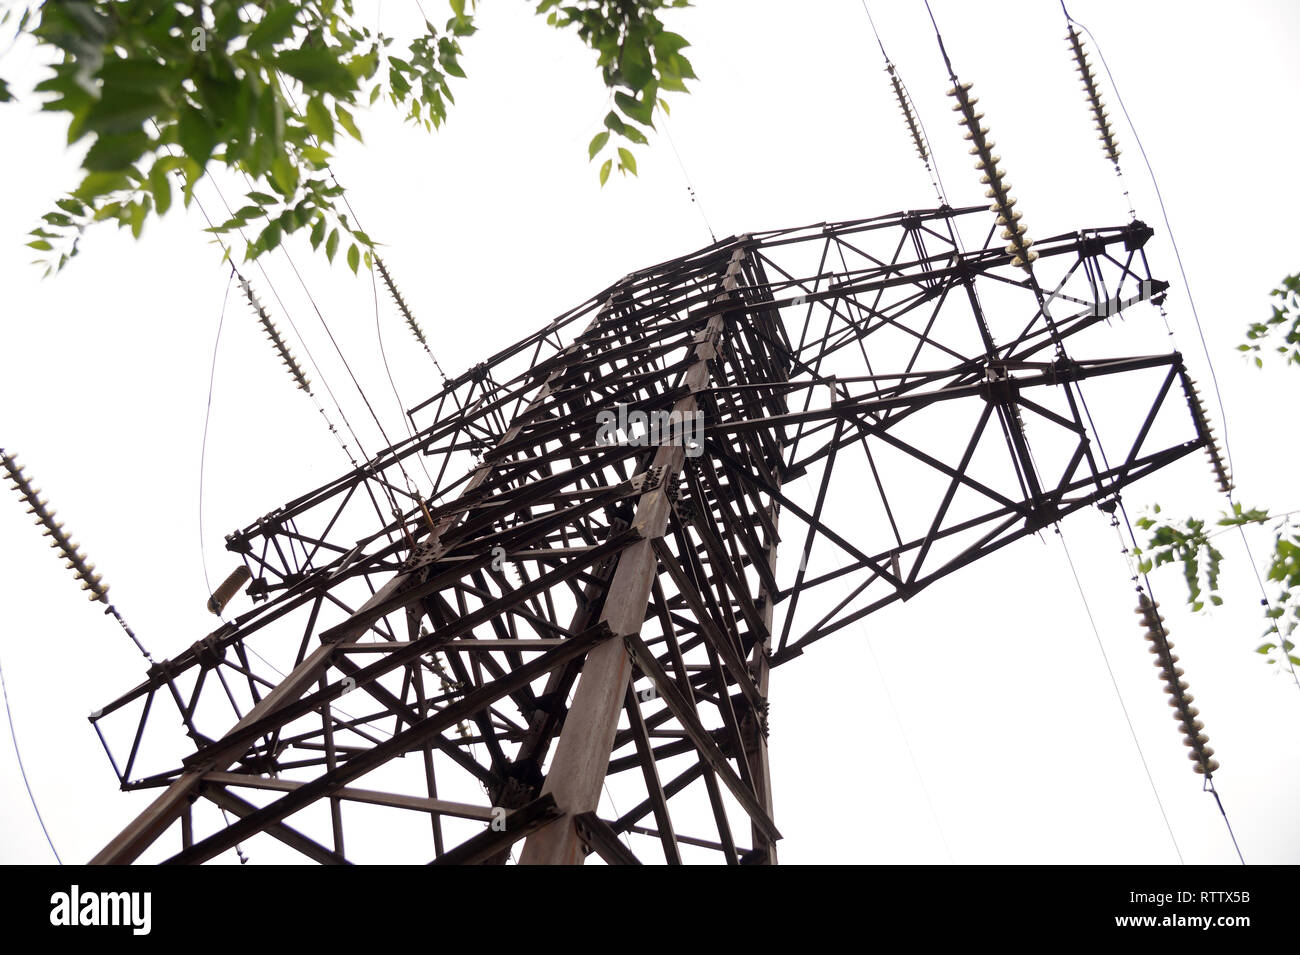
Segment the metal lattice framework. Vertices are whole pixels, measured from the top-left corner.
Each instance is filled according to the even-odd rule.
[[[156,801],[94,860],[128,863],[145,853],[174,862],[205,862],[253,837],[269,837],[318,862],[368,861],[376,842],[348,829],[383,833],[384,857],[437,862],[503,862],[522,839],[522,862],[577,862],[593,851],[607,861],[777,861],[767,737],[769,671],[864,616],[1088,505],[1107,502],[1124,486],[1206,444],[1203,422],[1191,415],[1181,356],[1072,359],[1064,346],[1105,340],[1108,324],[1128,306],[1163,296],[1141,250],[1152,232],[1140,222],[1040,240],[1034,275],[1014,267],[980,208],[942,209],[740,236],[632,275],[454,380],[410,413],[415,436],[227,538],[251,572],[254,607],[165,663],[93,718],[125,789],[160,788]],[[1104,454],[1083,395],[1111,408]],[[422,497],[407,480],[422,465],[430,480]],[[963,252],[959,230],[985,238]]]

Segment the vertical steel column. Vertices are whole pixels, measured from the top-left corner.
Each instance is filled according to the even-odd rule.
[[[596,811],[630,677],[631,663],[622,637],[640,634],[658,567],[652,541],[665,535],[672,506],[666,489],[675,482],[684,464],[685,448],[680,444],[659,446],[651,466],[664,468],[664,480],[654,489],[639,497],[633,525],[642,537],[620,555],[600,619],[613,635],[588,653],[542,792],[553,796],[564,815],[527,838],[520,864],[581,864],[585,857],[574,819],[577,815]],[[713,315],[695,341],[695,360],[684,375],[688,393],[675,403],[672,413],[684,420],[698,409],[695,394],[709,385],[710,377],[708,362],[714,357],[724,321],[723,313]],[[738,248],[730,259],[716,303],[731,299],[746,251]]]

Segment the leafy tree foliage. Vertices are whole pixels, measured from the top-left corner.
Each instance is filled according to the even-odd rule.
[[[1268,624],[1263,643],[1255,650],[1274,664],[1279,656],[1293,665],[1300,665],[1292,637],[1300,620],[1300,530],[1288,515],[1271,516],[1266,509],[1245,509],[1234,501],[1231,512],[1223,512],[1211,526],[1205,520],[1191,517],[1177,523],[1161,523],[1159,505],[1152,507],[1152,515],[1139,518],[1138,525],[1150,535],[1145,550],[1139,552],[1140,568],[1144,573],[1164,564],[1180,563],[1188,590],[1188,602],[1195,613],[1205,609],[1205,596],[1211,605],[1222,605],[1218,580],[1223,556],[1212,539],[1234,527],[1273,524],[1274,540],[1265,576],[1274,589],[1266,605],[1265,614]],[[1262,367],[1266,347],[1285,357],[1287,365],[1300,364],[1300,274],[1287,276],[1270,294],[1282,300],[1265,322],[1254,322],[1247,328],[1247,341],[1237,347],[1240,351],[1253,354],[1256,367]]]
[[[210,166],[225,166],[246,178],[246,203],[213,232],[256,231],[244,246],[247,259],[271,251],[290,233],[308,229],[311,243],[332,261],[342,249],[352,270],[371,263],[373,240],[339,209],[342,191],[328,171],[331,152],[341,138],[363,139],[357,117],[366,106],[384,101],[430,131],[445,123],[454,100],[450,80],[464,77],[462,42],[475,33],[476,0],[449,0],[451,16],[440,30],[426,20],[426,32],[403,47],[362,25],[353,0],[48,0],[42,5],[10,8],[0,19],[60,55],[51,75],[36,86],[44,109],[69,116],[68,143],[92,140],[83,162],[84,178],[33,231],[30,246],[46,255],[47,271],[58,271],[76,254],[82,234],[95,222],[114,221],[137,237],[150,217],[168,213],[178,192],[185,206]],[[552,27],[573,32],[593,51],[612,102],[601,133],[590,143],[589,158],[608,152],[598,174],[603,185],[613,168],[636,174],[633,146],[646,143],[661,92],[683,92],[695,72],[682,52],[688,41],[665,29],[658,15],[665,8],[689,6],[685,0],[529,0]],[[0,102],[14,98],[7,84],[0,79]]]
[[[1255,353],[1256,367],[1263,367],[1261,342],[1279,332],[1283,332],[1283,343],[1273,345],[1274,351],[1286,357],[1287,364],[1300,364],[1300,274],[1287,276],[1270,294],[1281,299],[1281,305],[1273,305],[1272,314],[1264,323],[1252,323],[1247,332],[1248,341],[1238,346],[1239,351]]]

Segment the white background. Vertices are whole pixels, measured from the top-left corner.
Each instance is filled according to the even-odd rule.
[[[1178,861],[1055,534],[1023,541],[826,641],[774,675],[771,738],[782,861],[1157,863]],[[38,53],[20,42],[0,63],[23,102],[0,107],[0,270],[0,445],[20,459],[112,588],[111,597],[157,658],[174,655],[211,629],[199,545],[199,461],[212,348],[227,277],[195,207],[148,226],[141,242],[101,227],[61,276],[41,282],[23,235],[77,179],[77,153],[65,149],[65,120],[38,113],[27,91],[43,76]],[[519,0],[483,3],[448,128],[430,136],[378,107],[364,117],[365,147],[344,148],[335,169],[449,372],[455,374],[630,271],[702,246],[709,238],[671,149],[659,137],[637,154],[641,175],[600,186],[584,151],[609,106],[590,51],[546,26]],[[1299,9],[1291,3],[1075,2],[1070,12],[1097,34],[1160,181],[1222,386],[1241,502],[1284,511],[1299,507],[1294,486],[1295,369],[1254,370],[1233,350],[1248,323],[1268,315],[1268,290],[1300,265],[1295,239]],[[699,82],[690,96],[673,96],[670,130],[714,231],[722,235],[931,206],[934,195],[899,118],[867,20],[857,0],[706,2],[666,18],[687,39]],[[30,782],[63,860],[84,862],[141,809],[146,797],[122,795],[85,716],[139,681],[144,663],[117,626],[79,592],[9,493],[0,504],[0,656]],[[978,95],[1032,237],[1127,221],[1127,206],[1094,137],[1054,2],[934,3],[955,68]],[[1153,578],[1222,770],[1215,778],[1247,862],[1300,860],[1299,688],[1253,652],[1263,630],[1257,589],[1238,537],[1224,535],[1226,606],[1198,619],[1186,613],[1177,570]],[[213,584],[233,567],[221,536],[338,473],[346,463],[305,396],[294,390],[242,300],[231,294],[216,369],[202,513]],[[1221,816],[1191,769],[1132,611],[1135,597],[1113,531],[1099,513],[1085,512],[1064,524],[1086,596],[1182,856],[1189,864],[1236,861]],[[927,125],[953,205],[981,202],[982,192],[944,93],[949,85],[923,4],[877,1],[871,11]],[[392,435],[400,410],[379,360],[371,280],[321,266],[297,237],[289,251]],[[1209,375],[1147,171],[1103,74],[1138,214],[1158,230],[1148,250],[1154,274],[1174,282],[1169,318],[1194,375],[1208,391]],[[266,264],[285,307],[271,307],[284,330],[292,319],[369,447],[374,430],[282,253]],[[0,862],[52,862],[7,743],[0,745]],[[1127,492],[1131,514],[1156,499],[1175,515],[1214,514],[1224,505],[1199,453]],[[437,380],[390,305],[381,299],[379,320],[403,404],[414,405]],[[420,24],[412,6],[392,0],[366,12],[403,38]],[[214,218],[222,208],[210,181],[198,193]],[[1250,537],[1258,559],[1271,539],[1263,530]],[[1114,355],[1132,353],[1118,322]],[[447,16],[439,0],[423,2],[436,22]],[[1149,308],[1129,321],[1159,322]]]

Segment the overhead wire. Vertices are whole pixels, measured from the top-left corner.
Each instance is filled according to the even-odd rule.
[[[1225,407],[1218,379],[1188,277],[1153,166],[1107,62],[1101,47],[1088,27],[1071,16],[1063,0],[1061,0],[1062,11],[1068,23],[1076,25],[1085,33],[1092,44],[1105,71],[1116,99],[1133,136],[1149,175],[1171,245],[1214,387],[1223,429],[1223,441],[1230,469],[1232,461]]]
[[[1064,1],[1060,0],[1063,15],[1070,27],[1076,26],[1085,33],[1095,50],[1146,167],[1177,264],[1204,357],[1209,370],[1219,410],[1223,437],[1224,453],[1227,459],[1227,472],[1234,473],[1225,405],[1216,371],[1192,290],[1154,168],[1099,43],[1089,28],[1072,17]],[[1274,621],[1272,630],[1283,638],[1272,614],[1273,604],[1260,574],[1257,562],[1243,526],[1238,523],[1237,528],[1243,548],[1256,580],[1263,604],[1270,613],[1269,619]],[[1220,487],[1231,505],[1235,504],[1232,483],[1225,477],[1221,466],[1216,466],[1215,471],[1220,480]],[[1283,655],[1296,686],[1300,690],[1300,678],[1290,654],[1283,647]],[[1212,462],[1216,454],[1212,441],[1207,447],[1211,452]],[[1174,337],[1173,329],[1169,327],[1169,334]],[[1120,167],[1115,159],[1117,173]],[[1128,197],[1126,186],[1123,193]]]
[[[924,164],[941,206],[947,206],[948,202],[935,157],[918,108],[909,93],[899,71],[886,51],[881,35],[872,16],[866,0],[861,0],[862,6],[885,63],[892,89],[898,102],[919,157]]]
[[[709,234],[711,241],[716,244],[717,239],[701,200],[694,189],[690,175],[672,136],[667,111],[662,107],[658,107],[664,114],[664,122],[663,126],[665,135],[682,173],[691,203],[697,208]]]
[[[884,669],[876,653],[863,619],[859,617],[856,622],[877,673],[886,701],[899,732],[901,740],[908,755],[918,785],[926,802],[932,822],[950,864],[956,864],[936,807],[930,793],[897,706],[891,693]],[[832,558],[839,571],[843,572],[844,567],[837,552],[832,552]],[[807,491],[813,495],[813,487],[805,473],[801,478]],[[805,565],[810,554],[804,553],[802,559]]]
[[[81,581],[82,590],[89,591],[90,602],[102,602],[105,606],[104,614],[113,616],[120,627],[150,664],[154,663],[152,656],[108,597],[109,587],[95,570],[95,566],[87,561],[79,546],[66,531],[63,522],[55,520],[56,513],[41,496],[40,489],[34,487],[14,455],[7,453],[0,447],[0,465],[6,473],[12,487],[28,506],[27,513],[35,516],[35,523],[42,527],[42,534],[50,538],[50,548],[58,550],[65,563],[65,568],[72,571],[75,578]]]
[[[280,305],[290,326],[298,337],[310,364],[315,370],[318,378],[324,386],[340,417],[364,457],[365,453],[359,438],[344,414],[327,380],[314,360],[309,347],[297,328],[291,316],[286,309],[274,285],[261,262],[256,262],[257,266],[273,296]],[[259,311],[259,305],[254,294],[250,293],[251,287],[247,280],[233,263],[232,251],[216,231],[216,227],[207,212],[200,197],[191,190],[191,195],[202,217],[215,237],[218,244],[223,250],[227,259],[231,261],[232,267],[255,312]],[[358,467],[357,462],[345,440],[331,421],[328,414],[310,387],[304,389],[312,400],[330,432],[335,438],[353,466]],[[214,177],[209,177],[217,196],[233,218],[233,213]],[[153,124],[156,133],[161,137],[161,133],[156,124]],[[263,320],[263,324],[269,336],[271,330]],[[175,155],[168,146],[169,155]],[[294,375],[296,382],[300,376]],[[242,227],[239,233],[243,236]],[[263,319],[259,312],[259,320]]]
[[[429,346],[424,332],[415,318],[397,287],[376,249],[372,256],[393,299],[412,333],[432,362],[445,384],[448,377]],[[360,231],[366,231],[360,217],[351,204],[347,191],[339,181],[336,173],[328,161],[323,165],[332,183],[338,190],[345,207]],[[298,110],[297,99],[286,85],[284,91],[294,109]]]
[[[231,285],[236,274],[232,264],[225,291],[216,333],[214,340],[201,446],[199,474],[198,501],[198,528],[200,552],[205,584],[205,592],[209,594],[213,593],[210,581],[204,541],[204,502],[206,453],[218,352]]]
[[[1031,290],[1038,304],[1039,310],[1058,359],[1067,358],[1064,343],[1049,307],[1049,297],[1044,293],[1032,265],[1039,255],[1031,249],[1034,244],[1021,220],[1022,213],[1014,208],[1018,201],[1009,193],[1010,184],[999,164],[1002,158],[991,151],[996,142],[988,137],[989,129],[981,124],[984,114],[974,108],[979,99],[969,94],[973,84],[958,79],[936,20],[928,0],[923,0],[952,86],[947,93],[957,101],[951,109],[960,114],[959,122],[967,131],[964,138],[972,142],[970,154],[977,157],[976,168],[982,172],[981,182],[989,186],[984,196],[992,200],[989,210],[995,213],[997,224],[1003,226],[1002,239],[1008,243],[1003,250],[1010,256],[1010,264],[1023,270],[1026,275],[1025,286]]]
[[[1139,739],[1100,635],[1099,629],[1060,524],[1055,527],[1063,550],[1106,670],[1146,777],[1180,863],[1186,864],[1179,845],[1145,756]]]
[[[1196,713],[1188,713],[1190,696],[1180,708],[1178,697],[1187,686],[1177,679],[1181,672],[1176,670],[1177,659],[1172,657],[1166,631],[1157,610],[1158,604],[1149,576],[1135,563],[1134,554],[1139,548],[1134,528],[1121,495],[1117,491],[1113,498],[1115,507],[1111,509],[1111,523],[1119,537],[1120,547],[1139,596],[1139,612],[1145,613],[1147,628],[1151,635],[1147,638],[1155,643],[1150,652],[1164,654],[1157,657],[1157,664],[1163,663],[1168,673],[1167,690],[1173,698],[1169,704],[1176,707],[1175,716],[1188,723],[1195,720]],[[1204,775],[1202,788],[1213,795],[1239,860],[1244,865],[1245,861],[1227,813],[1212,778],[1217,762],[1211,767],[1207,757],[1193,768]],[[1104,467],[1109,471],[1110,467],[1107,454],[1081,388],[1077,392],[1095,443],[1101,455]],[[1119,518],[1114,515],[1115,508],[1120,512],[1128,538],[1126,543]],[[1188,737],[1196,744],[1200,728],[1192,726],[1195,733],[1189,732]],[[1151,609],[1147,612],[1147,604],[1142,601],[1148,601]]]
[[[992,141],[986,138],[988,130],[979,124],[979,120],[983,116],[974,110],[975,99],[969,95],[970,84],[963,84],[957,78],[932,9],[928,0],[923,0],[934,30],[937,42],[950,78],[954,87],[948,92],[958,100],[953,109],[962,113],[962,123],[967,129],[966,138],[974,141],[970,152],[980,158],[976,166],[984,171],[984,181],[990,185],[988,196],[994,200],[992,209],[998,213],[999,223],[1005,225],[1006,229],[1003,233],[1003,238],[1011,241],[1006,251],[1013,255],[1012,264],[1018,265],[1026,271],[1029,283],[1039,301],[1040,309],[1057,350],[1058,356],[1064,356],[1064,346],[1047,307],[1047,301],[1033,272],[1032,263],[1037,255],[1028,249],[1032,242],[1024,235],[1024,229],[1017,221],[1020,217],[1019,213],[1012,210],[1015,201],[1006,193],[1006,185],[1002,178],[1002,172],[997,166],[999,159],[991,153]],[[1205,773],[1204,788],[1213,793],[1222,814],[1230,836],[1239,858],[1245,864],[1226,812],[1212,781],[1208,757],[1197,766]],[[1136,537],[1121,498],[1116,493],[1115,500],[1124,516],[1134,548],[1137,548]],[[1085,399],[1083,404],[1099,448],[1102,446]],[[1171,676],[1173,692],[1178,692],[1181,684],[1176,677]],[[1151,593],[1150,581],[1142,574],[1146,587],[1145,593]],[[1109,155],[1117,162],[1118,152],[1111,148]],[[1198,318],[1197,325],[1204,347],[1204,338]],[[1062,0],[1062,8],[1069,21],[1069,15]],[[1113,138],[1106,141],[1108,146],[1113,148]],[[1083,28],[1096,46],[1095,40],[1087,30]],[[1104,112],[1098,116],[1100,122],[1104,121]],[[1104,67],[1106,61],[1097,50]],[[1126,117],[1132,127],[1131,119],[1125,110]],[[1180,257],[1179,259],[1180,271],[1183,271]],[[1208,347],[1206,347],[1206,356],[1209,361]],[[1165,213],[1166,224],[1168,228],[1168,217]],[[1183,712],[1185,719],[1192,719]],[[1165,206],[1161,201],[1162,214]],[[1169,662],[1168,667],[1173,669],[1173,664]],[[1183,273],[1184,282],[1186,283],[1185,271]],[[1101,132],[1105,134],[1107,129],[1103,128]],[[1081,389],[1079,397],[1083,400]],[[1194,744],[1198,737],[1193,737]],[[1215,382],[1217,394],[1217,378]],[[1108,78],[1110,73],[1107,66]],[[1083,65],[1086,69],[1086,60]],[[1191,295],[1189,288],[1189,300]],[[1182,712],[1188,708],[1184,707]]]
[[[424,332],[415,318],[377,250],[372,250],[370,256],[375,266],[368,269],[371,273],[372,286],[376,286],[374,274],[376,266],[390,294],[412,333],[437,370],[445,385],[449,379],[430,347]],[[347,362],[314,299],[304,283],[286,248],[281,248],[302,285],[364,402],[388,446],[392,447],[392,442]],[[415,434],[394,380],[385,349],[379,317],[377,287],[374,291],[377,340],[382,360],[408,435],[413,438]],[[365,233],[363,223],[353,207],[347,193],[327,161],[325,167],[357,229]],[[422,496],[417,494],[403,464],[398,460],[398,466],[411,497],[423,501]],[[297,100],[286,85],[284,92],[294,109],[298,110]],[[418,461],[431,487],[434,482],[421,456]]]
[[[59,865],[63,865],[62,860],[54,844],[41,812],[29,780],[22,757],[17,737],[14,719],[7,691],[7,684],[4,678],[3,667],[0,663],[0,689],[3,693],[5,709],[14,749],[15,755],[23,782],[36,817],[51,851]]]
[[[398,405],[405,428],[411,438],[415,438],[415,432],[412,425],[405,412],[405,404],[402,400],[397,388],[385,349],[380,318],[378,286],[372,269],[371,274],[376,334],[381,357],[390,386]],[[434,482],[424,462],[424,457],[421,453],[416,458],[432,490]],[[378,265],[377,254],[375,260]],[[431,358],[433,352],[429,352]]]
[[[225,260],[230,262],[236,278],[240,281],[241,287],[275,347],[298,386],[316,401],[318,409],[325,418],[331,432],[337,435],[349,458],[355,463],[351,453],[315,397],[308,380],[293,358],[270,317],[265,314],[248,281],[233,262],[233,251],[220,236],[200,197],[191,189],[190,194],[202,217],[224,254]],[[272,294],[285,312],[285,316],[307,355],[309,361],[329,393],[339,414],[346,419],[319,367],[315,362],[306,341],[298,330],[261,262],[256,263]],[[233,210],[225,198],[215,177],[209,176],[213,189],[230,217],[234,216]],[[161,132],[156,123],[151,120],[155,133],[161,138]],[[247,238],[241,225],[237,230],[247,244]],[[347,425],[359,447],[360,443],[354,431]],[[168,145],[167,153],[175,159],[175,154]],[[183,179],[182,174],[177,170],[177,177]]]

